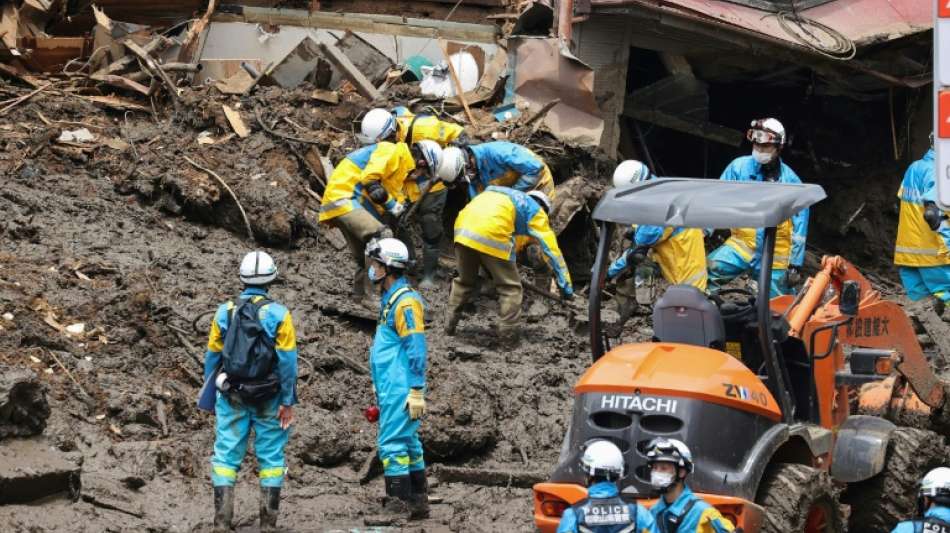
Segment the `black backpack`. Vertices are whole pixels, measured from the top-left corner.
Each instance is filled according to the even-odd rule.
[[[228,328],[224,338],[223,359],[222,371],[226,373],[232,389],[247,403],[259,403],[273,398],[279,392],[280,380],[274,371],[277,359],[274,339],[269,336],[259,319],[260,308],[272,301],[261,297],[243,300],[232,310]]]

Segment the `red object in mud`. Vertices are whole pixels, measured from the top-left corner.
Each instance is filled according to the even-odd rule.
[[[364,415],[366,419],[370,422],[376,422],[379,418],[380,411],[378,407],[374,406],[369,406],[364,411]]]

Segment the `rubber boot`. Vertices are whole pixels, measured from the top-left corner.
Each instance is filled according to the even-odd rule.
[[[434,253],[428,250],[424,250],[423,257],[423,277],[419,284],[419,288],[426,289],[431,289],[436,287],[437,281],[436,276],[438,268],[438,264],[439,256],[438,252]]]
[[[379,513],[365,518],[364,524],[370,526],[392,526],[405,522],[410,516],[409,501],[411,497],[411,484],[409,474],[399,476],[385,476],[386,498]]]
[[[260,500],[260,509],[259,513],[260,519],[260,530],[262,533],[275,532],[279,512],[280,492],[280,487],[261,487]]]
[[[504,349],[513,349],[519,346],[521,338],[520,328],[515,327],[513,328],[498,328],[497,334],[500,347]]]
[[[217,486],[213,488],[214,510],[215,508],[213,533],[226,533],[232,530],[233,507],[234,497],[234,488],[231,486]]]
[[[428,498],[428,485],[425,470],[411,471],[409,475],[411,484],[411,492],[409,504],[410,510],[410,519],[413,520],[428,518],[430,513]]]
[[[942,300],[936,296],[932,296],[931,298],[934,312],[937,316],[947,321],[944,315],[945,315],[946,303]]]
[[[446,311],[446,318],[444,327],[444,331],[446,335],[450,336],[454,336],[456,332],[457,326],[461,318],[461,312],[457,310]]]

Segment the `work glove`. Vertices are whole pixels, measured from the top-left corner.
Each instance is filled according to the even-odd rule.
[[[788,287],[793,287],[798,285],[801,280],[800,270],[798,266],[789,266],[786,271],[785,278],[785,285]]]
[[[455,139],[448,144],[462,148],[470,144],[471,144],[471,140],[467,134],[463,132]]]
[[[410,419],[415,420],[419,419],[425,413],[425,401],[422,389],[416,388],[411,388],[408,395],[406,407],[409,412]]]
[[[405,204],[400,202],[394,202],[387,207],[388,212],[393,216],[397,218],[406,210]]]
[[[947,218],[940,209],[934,202],[925,202],[925,209],[923,215],[924,219],[932,231],[937,231],[943,220]]]
[[[629,241],[634,242],[636,235],[636,228],[629,228],[624,232],[623,237],[625,239]]]
[[[561,295],[563,300],[570,301],[574,299],[574,292],[572,286],[566,286],[561,289]]]
[[[381,205],[386,203],[389,197],[388,194],[379,181],[372,181],[367,184],[366,190],[368,195],[373,202]]]

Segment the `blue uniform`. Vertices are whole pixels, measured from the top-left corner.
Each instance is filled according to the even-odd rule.
[[[950,507],[942,506],[934,506],[924,513],[924,520],[914,520],[902,521],[893,529],[891,533],[943,533],[950,532]],[[930,518],[931,522],[929,530],[924,528],[925,520]],[[941,525],[939,522],[945,522]]]
[[[591,486],[588,491],[588,497],[564,511],[556,533],[576,533],[582,530],[597,533],[659,533],[654,518],[648,510],[639,504],[626,502],[621,499],[615,483],[608,481],[601,481]]]
[[[731,237],[725,244],[712,252],[707,259],[710,282],[715,286],[721,285],[748,271],[752,271],[757,276],[760,267],[762,242],[764,238],[764,230],[760,228],[733,228]],[[770,297],[786,294],[791,290],[785,283],[785,272],[789,265],[801,267],[804,263],[809,213],[807,208],[797,213],[793,218],[779,227],[776,241],[770,290]],[[727,166],[720,178],[721,180],[766,182],[761,165],[751,156],[744,156],[736,159]],[[802,183],[796,173],[781,160],[779,174],[776,182],[798,184]]]
[[[261,487],[281,487],[286,470],[284,449],[290,434],[290,429],[281,429],[278,417],[279,405],[290,406],[296,404],[297,354],[294,326],[289,311],[279,303],[272,302],[260,307],[259,318],[266,334],[274,340],[277,358],[276,371],[281,383],[278,396],[257,406],[246,405],[240,399],[218,391],[215,404],[216,432],[211,477],[213,486],[234,486],[238,470],[246,452],[249,434],[253,426],[255,433],[255,450],[260,468],[259,474]],[[212,322],[205,360],[205,380],[218,369],[222,362],[223,342],[235,304],[228,302],[219,306]],[[265,289],[250,287],[241,292],[240,298],[254,301],[267,295]]]
[[[722,516],[717,509],[696,496],[688,487],[684,487],[682,493],[671,505],[662,497],[650,510],[656,522],[658,530],[662,533],[726,533],[734,531],[734,525]]]
[[[900,214],[894,260],[909,298],[915,301],[930,296],[936,297],[946,302],[950,300],[950,225],[945,219],[936,230],[932,230],[924,219],[925,202],[936,202],[936,185],[934,177],[934,153],[932,148],[919,160],[911,164],[904,176],[898,195],[900,202]]]
[[[469,194],[472,199],[490,185],[509,187],[522,192],[528,192],[535,189],[540,190],[551,196],[554,188],[553,178],[548,167],[541,158],[528,149],[520,145],[504,141],[487,142],[468,146],[474,157],[478,173],[469,185]]]
[[[406,404],[410,388],[424,389],[427,353],[424,331],[424,306],[418,293],[410,288],[405,278],[400,278],[382,295],[380,316],[370,353],[371,374],[380,414],[378,433],[379,456],[384,466],[385,476],[399,476],[424,469],[423,449],[418,434],[420,420],[411,420]]]

